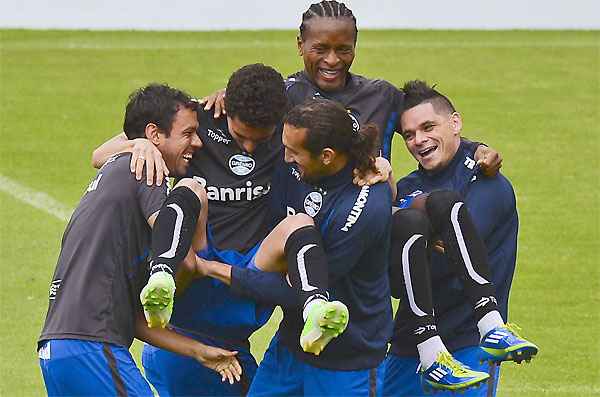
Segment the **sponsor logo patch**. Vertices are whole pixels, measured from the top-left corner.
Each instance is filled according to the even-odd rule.
[[[233,173],[239,176],[244,176],[250,174],[254,170],[255,166],[255,161],[253,158],[243,154],[234,154],[229,160],[229,167]]]
[[[192,177],[206,190],[207,198],[212,201],[221,201],[225,202],[232,201],[250,201],[258,199],[269,193],[271,187],[270,183],[263,185],[258,184],[254,186],[254,182],[249,180],[245,181],[242,186],[233,187],[213,186],[209,185],[205,178],[198,176]]]
[[[323,201],[323,197],[321,193],[313,191],[307,195],[304,201],[304,207],[306,214],[312,217],[315,217],[321,209]]]
[[[226,136],[222,130],[218,129],[213,130],[213,129],[208,128],[207,131],[207,136],[213,140],[219,143],[224,143],[222,144],[228,145],[231,143],[231,139],[227,137]]]
[[[346,220],[345,225],[341,229],[341,231],[348,232],[351,227],[355,224],[362,213],[364,207],[367,201],[369,195],[369,191],[370,187],[367,185],[362,187],[356,200]]]

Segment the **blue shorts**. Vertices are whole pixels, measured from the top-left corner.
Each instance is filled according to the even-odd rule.
[[[285,347],[279,343],[277,333],[273,338],[258,369],[248,395],[253,397],[262,396],[348,396],[381,396],[383,391],[383,379],[384,361],[376,368],[363,370],[347,371],[323,369],[305,363],[299,360]]]
[[[112,344],[74,339],[55,339],[44,342],[39,351],[40,364],[48,396],[153,396],[153,392],[136,365],[128,349]]]
[[[215,396],[240,396],[245,395],[256,371],[257,364],[249,349],[248,337],[269,320],[274,307],[257,304],[253,301],[233,294],[228,286],[217,280],[205,278],[194,281],[182,295],[176,298],[171,322],[178,332],[195,339],[205,344],[239,352],[237,357],[243,368],[243,380],[232,385],[221,382],[221,377],[215,372],[203,366],[192,358],[175,354],[150,345],[144,345],[142,360],[147,378],[162,396],[192,395]],[[244,254],[231,250],[219,250],[214,246],[211,233],[208,231],[208,247],[196,254],[206,260],[216,260],[234,266],[245,268],[255,268],[254,259],[260,243]]]
[[[193,358],[176,354],[145,343],[142,355],[142,361],[147,379],[156,389],[161,397],[174,396],[242,396],[247,393],[250,383],[256,371],[257,364],[254,358],[249,352],[240,350],[237,357],[243,369],[242,380],[231,385],[227,382],[221,382],[221,376],[214,371],[205,367]],[[181,332],[207,345],[219,345],[214,341],[207,338],[202,338]]]
[[[384,390],[384,395],[402,397],[408,396],[415,397],[427,396],[442,397],[456,397],[458,393],[447,391],[443,392],[437,391],[433,394],[432,390],[424,390],[421,381],[420,375],[416,373],[419,362],[418,358],[408,357],[399,357],[390,353],[386,359]],[[494,397],[496,394],[499,376],[499,367],[497,364],[489,365],[487,361],[480,363],[485,357],[484,352],[477,346],[460,349],[452,353],[454,358],[473,369],[489,373],[490,377],[487,383],[476,388],[471,388],[460,394],[461,397]]]

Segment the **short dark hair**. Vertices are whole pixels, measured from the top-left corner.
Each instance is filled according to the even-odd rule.
[[[355,166],[361,173],[370,170],[375,171],[374,162],[374,155],[378,141],[378,128],[373,124],[368,124],[357,131],[352,127],[354,123],[347,110],[337,102],[321,98],[308,100],[296,106],[286,115],[284,122],[297,128],[306,128],[308,131],[303,146],[312,156],[317,156],[326,147],[348,155],[351,160],[355,162]]]
[[[447,97],[435,90],[435,85],[430,87],[425,81],[417,80],[413,80],[405,83],[402,89],[404,93],[404,102],[400,117],[406,111],[423,103],[431,103],[436,113],[446,113],[451,114],[456,111],[452,103]]]
[[[232,118],[236,117],[242,122],[251,127],[260,128],[269,128],[279,124],[288,108],[288,104],[283,77],[272,67],[258,63],[244,66],[232,74],[226,87],[225,106],[228,116]]]
[[[356,19],[351,9],[350,9],[343,3],[334,0],[332,1],[323,0],[322,2],[312,4],[302,15],[302,21],[299,29],[301,40],[305,38],[305,33],[307,29],[307,22],[311,20],[314,17],[348,18],[353,22],[355,33],[354,41],[356,44],[358,32]]]
[[[156,124],[158,128],[168,136],[172,128],[172,123],[175,115],[182,107],[191,109],[196,111],[198,104],[187,93],[164,84],[152,83],[144,87],[138,89],[129,95],[129,101],[126,107],[123,130],[129,139],[132,139],[145,137],[145,129],[148,123],[152,123]]]

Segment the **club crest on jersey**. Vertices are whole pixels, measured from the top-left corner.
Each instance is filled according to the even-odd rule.
[[[312,217],[315,217],[321,209],[323,201],[323,195],[319,192],[313,191],[307,195],[304,201],[304,207],[305,213]]]
[[[253,158],[243,154],[234,154],[229,160],[229,167],[233,173],[239,176],[244,176],[250,174],[254,170],[255,166],[255,161]]]

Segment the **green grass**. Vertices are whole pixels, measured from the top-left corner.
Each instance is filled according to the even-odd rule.
[[[498,149],[505,156],[503,171],[512,181],[517,192],[521,221],[519,260],[511,296],[511,316],[541,348],[541,355],[529,366],[504,365],[499,396],[600,396],[600,270],[600,194],[600,129],[600,32],[458,31],[361,31],[354,72],[387,79],[398,85],[409,79],[424,78],[449,95],[464,115],[466,136],[476,137]],[[284,75],[302,68],[295,47],[295,32],[227,32],[193,33],[53,31],[0,30],[0,174],[31,188],[42,191],[73,208],[94,172],[89,161],[93,148],[121,129],[123,110],[129,92],[150,81],[166,82],[200,96],[224,85],[232,70],[246,63],[261,62],[276,66]],[[1,192],[0,197],[1,301],[0,395],[40,396],[44,392],[34,346],[47,308],[48,284],[55,265],[64,223]],[[393,159],[397,176],[405,174],[414,166],[397,139]],[[273,328],[274,322],[253,337],[255,354],[261,358]]]

